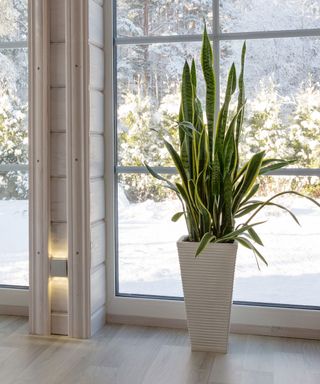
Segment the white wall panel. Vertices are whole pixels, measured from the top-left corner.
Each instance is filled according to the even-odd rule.
[[[61,221],[65,222],[67,220],[66,207],[66,178],[51,178],[51,221],[56,222],[60,222]]]
[[[50,93],[50,116],[51,128],[51,132],[66,132],[66,105],[65,88],[51,88]]]
[[[103,47],[104,37],[103,12],[103,9],[101,5],[100,5],[96,2],[92,0],[89,0],[89,42],[97,45]]]
[[[104,51],[101,49],[96,47],[96,46],[91,45],[89,46],[90,62],[90,87],[96,90],[103,91],[104,87]]]
[[[90,218],[91,222],[96,222],[100,220],[103,220],[105,216],[105,205],[104,184],[104,180],[102,179],[98,179],[90,182]]]
[[[91,90],[90,93],[90,132],[99,133],[103,134],[104,132],[104,96],[102,92]]]
[[[52,222],[51,224],[50,245],[50,256],[56,258],[63,259],[67,259],[68,254],[67,233],[67,224],[65,223],[56,223]]]
[[[51,133],[51,141],[50,145],[51,151],[50,150],[51,162],[51,177],[66,177],[66,133]]]
[[[65,64],[65,43],[51,43],[50,47],[51,53],[50,61],[51,83],[51,87],[64,87],[65,85],[65,71],[66,73]]]
[[[50,0],[50,41],[53,42],[65,42],[65,0]]]
[[[91,268],[94,268],[93,269],[103,262],[105,262],[105,224],[104,222],[100,222],[96,224],[91,226]]]
[[[93,313],[105,304],[106,300],[106,295],[105,272],[105,266],[106,265],[102,264],[91,274],[91,312]]]
[[[101,135],[91,134],[90,137],[90,176],[91,178],[102,177],[104,176],[104,137]]]
[[[51,311],[54,312],[63,312],[67,313],[68,309],[68,280],[67,278],[57,277],[53,277],[50,282],[51,294]]]

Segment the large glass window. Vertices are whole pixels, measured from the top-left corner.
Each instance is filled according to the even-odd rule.
[[[247,40],[247,55],[245,73],[247,107],[241,146],[244,159],[262,148],[272,157],[296,158],[297,162],[290,168],[261,177],[261,198],[290,188],[320,199],[320,0],[287,0],[283,1],[221,0],[160,1],[142,0],[132,2],[117,0],[115,9],[115,22],[114,56],[116,72],[116,148],[115,179],[118,187],[116,220],[117,226],[116,289],[117,295],[145,295],[179,298],[183,296],[175,241],[186,232],[184,222],[172,223],[170,219],[173,213],[179,210],[179,203],[173,194],[164,189],[160,183],[147,174],[143,165],[146,161],[171,178],[177,177],[161,140],[163,136],[171,135],[174,143],[177,139],[175,132],[180,100],[180,79],[184,60],[195,56],[199,65],[203,16],[207,23],[214,48],[219,95],[224,95],[227,71],[234,60],[238,68],[242,42]],[[320,306],[319,290],[320,286],[320,211],[307,201],[296,197],[286,197],[280,202],[291,208],[301,222],[302,227],[297,226],[287,214],[273,209],[266,209],[260,218],[269,220],[260,230],[265,243],[263,251],[269,262],[269,267],[257,268],[255,260],[249,251],[240,248],[237,262],[234,301],[305,306]]]
[[[27,123],[28,103],[28,65],[27,42],[27,0],[0,0],[0,7],[0,286],[28,286],[28,127]]]

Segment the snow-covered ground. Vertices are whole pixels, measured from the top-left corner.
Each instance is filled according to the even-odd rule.
[[[247,250],[239,247],[234,295],[235,300],[253,301],[320,306],[320,210],[311,203],[304,199],[291,197],[281,201],[291,208],[302,224],[301,228],[286,214],[280,213],[279,210],[269,209],[260,215],[259,219],[268,219],[268,223],[261,226],[259,232],[265,244],[262,252],[269,262],[269,267],[261,266],[261,271],[257,268],[254,256]],[[184,222],[172,223],[170,219],[173,213],[181,210],[178,201],[171,201],[156,203],[152,201],[136,204],[130,204],[120,190],[119,217],[120,232],[119,237],[119,248],[120,292],[125,293],[133,293],[178,296],[182,296],[182,289],[175,242],[181,235],[186,233]]]
[[[268,222],[260,227],[260,233],[266,245],[262,250],[269,263],[269,267],[261,266],[261,272],[257,268],[255,260],[251,253],[240,247],[237,264],[234,299],[239,300],[285,303],[289,304],[320,305],[320,210],[304,199],[290,198],[283,202],[294,211],[303,226],[298,226],[287,215],[273,209],[266,210],[260,219],[268,219]],[[177,238],[186,233],[184,222],[172,223],[170,219],[173,213],[180,210],[179,202],[175,201],[156,203],[152,201],[136,204],[130,204],[122,193],[120,193],[119,206],[119,248],[120,292],[176,296],[182,296],[182,290],[175,242]],[[0,201],[0,284],[28,285],[28,201]]]
[[[16,200],[6,201],[2,200],[0,203],[0,284],[13,285],[17,285],[28,286],[28,201],[24,200]]]

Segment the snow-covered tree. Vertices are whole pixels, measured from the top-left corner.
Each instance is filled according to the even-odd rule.
[[[26,164],[28,160],[28,151],[27,142],[28,138],[27,125],[27,96],[28,70],[27,53],[25,49],[8,49],[0,49],[0,164]],[[0,0],[0,41],[22,41],[27,39],[27,0]],[[6,171],[0,172],[0,199],[27,199],[28,187],[27,174],[15,171]]]

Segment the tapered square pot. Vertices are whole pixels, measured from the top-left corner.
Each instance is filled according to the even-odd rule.
[[[181,238],[177,243],[186,309],[188,327],[191,343],[192,351],[209,351],[219,353],[227,353],[233,288],[235,265],[237,250],[237,243],[229,244],[209,244],[199,256],[195,257],[196,251],[199,243],[184,241],[185,238]]]

